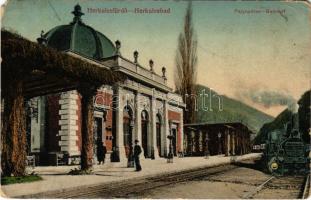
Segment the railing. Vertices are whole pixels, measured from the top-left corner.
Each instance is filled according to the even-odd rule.
[[[127,60],[123,58],[120,58],[119,65],[124,68],[125,68],[130,71],[134,72],[143,76],[147,78],[155,81],[164,85],[166,84],[165,78],[164,78],[161,76],[150,71],[151,70],[146,69],[141,66],[137,64],[132,63],[132,62]]]
[[[136,72],[137,72],[136,67],[135,65],[134,65],[130,62],[124,59],[120,59],[119,65],[131,71]]]

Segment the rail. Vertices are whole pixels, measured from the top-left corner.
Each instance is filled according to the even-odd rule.
[[[264,182],[257,187],[253,190],[245,194],[242,198],[245,199],[250,199],[252,197],[261,190],[262,190],[265,185],[273,179],[276,177],[273,176],[271,177],[270,177]]]
[[[225,172],[239,167],[235,166],[227,165],[219,165],[221,166],[207,168],[205,167],[195,169],[191,169],[178,172],[164,173],[167,175],[159,175],[147,177],[143,178],[139,177],[120,182],[119,181],[111,183],[99,184],[94,185],[85,187],[79,187],[68,189],[61,191],[54,191],[36,194],[30,195],[24,195],[17,198],[78,198],[98,198],[98,194],[103,198],[123,198],[127,195],[152,189],[165,186],[187,181],[201,178],[208,175],[210,176]]]
[[[308,175],[305,182],[303,191],[302,195],[302,199],[307,199],[309,197],[310,187],[310,174],[308,174]]]

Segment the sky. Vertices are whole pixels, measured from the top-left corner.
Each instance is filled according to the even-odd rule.
[[[293,102],[299,99],[306,90],[310,89],[311,67],[311,6],[305,2],[251,1],[193,1],[193,21],[195,32],[198,42],[198,71],[197,82],[211,88],[217,92],[244,102],[268,114],[275,116]],[[2,27],[12,30],[33,41],[40,35],[41,30],[48,31],[56,26],[71,23],[73,16],[71,12],[76,4],[80,4],[85,15],[81,17],[84,22],[114,41],[121,40],[121,52],[124,57],[132,59],[135,49],[139,52],[139,63],[147,67],[149,59],[153,59],[155,71],[160,74],[163,66],[167,67],[168,85],[174,88],[174,77],[175,57],[177,46],[177,38],[183,27],[183,20],[188,3],[184,1],[110,1],[88,0],[12,0],[7,2],[2,17]],[[93,13],[87,12],[88,8],[125,8],[129,11],[139,8],[154,8],[171,9],[169,14],[140,14],[131,12],[123,13]],[[275,11],[267,13],[266,9]]]

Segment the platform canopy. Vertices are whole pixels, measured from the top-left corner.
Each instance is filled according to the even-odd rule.
[[[24,175],[25,171],[26,149],[26,129],[25,100],[34,97],[54,93],[63,92],[76,89],[81,93],[82,130],[81,169],[86,170],[92,166],[93,138],[93,97],[100,86],[104,84],[112,85],[117,82],[125,80],[125,76],[117,72],[113,72],[103,65],[87,59],[82,59],[30,41],[18,35],[5,30],[1,30],[1,50],[2,54],[1,73],[1,101],[3,108],[2,118],[1,143],[1,165],[2,175],[7,176],[19,176]]]
[[[97,65],[56,50],[28,40],[18,35],[5,30],[1,30],[2,73],[2,89],[6,89],[7,84],[11,84],[15,77],[23,81],[24,93],[26,98],[53,93],[66,91],[77,88],[83,83],[87,83],[93,85],[113,84],[113,83],[124,80],[126,78],[120,73],[111,71],[103,66]],[[23,75],[20,77],[16,77],[19,75]]]

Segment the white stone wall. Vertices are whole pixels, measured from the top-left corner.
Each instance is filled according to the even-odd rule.
[[[119,157],[121,162],[125,162],[126,161],[126,157],[124,145],[123,130],[123,111],[124,99],[122,98],[124,93],[123,88],[119,87],[118,86],[115,90],[115,92],[118,97],[116,100],[117,101],[116,104],[117,108],[115,108],[116,110],[116,147],[115,147],[119,154]]]
[[[163,148],[162,146],[163,150],[163,156],[167,155],[169,150],[169,139],[167,137],[170,133],[169,126],[168,109],[169,106],[167,101],[165,101],[164,104],[164,132],[164,136],[162,140]]]
[[[133,144],[135,139],[140,140],[140,146],[142,141],[141,122],[141,111],[146,110],[148,114],[149,120],[147,148],[147,152],[149,156],[154,156],[157,160],[158,156],[158,153],[156,137],[156,117],[159,113],[161,120],[161,156],[165,156],[168,152],[168,147],[169,143],[167,137],[169,135],[168,110],[171,110],[179,113],[183,116],[183,112],[182,108],[171,105],[167,99],[160,99],[164,97],[160,91],[152,90],[152,95],[148,95],[140,92],[136,92],[119,86],[117,90],[112,90],[112,86],[103,86],[98,90],[119,96],[116,112],[116,146],[119,151],[119,156],[121,161],[127,161],[124,148],[123,121],[123,108],[127,105],[132,108],[135,125],[133,129]],[[60,108],[59,113],[60,118],[59,123],[60,129],[57,136],[60,136],[60,141],[58,141],[61,151],[69,154],[69,156],[77,156],[81,154],[78,147],[78,137],[77,132],[79,128],[78,125],[78,114],[81,110],[78,106],[78,100],[79,98],[77,90],[61,93],[59,101]],[[42,114],[44,110],[42,106],[41,108],[38,108],[42,116],[38,118],[38,123],[32,119],[31,123],[31,147],[33,152],[38,151],[44,147],[44,129],[45,121],[39,121],[45,118]],[[181,119],[180,123],[181,135],[181,141],[183,141],[183,125]],[[183,149],[183,142],[181,142],[181,149]]]
[[[164,154],[166,146],[166,140],[167,134],[166,134],[165,117],[166,117],[164,111],[164,105],[163,101],[157,100],[155,102],[155,111],[154,109],[155,114],[156,114],[160,115],[161,121],[161,129],[160,127],[161,135],[161,156],[164,156]],[[155,149],[157,149],[156,144],[155,142]],[[158,155],[158,152],[155,153]],[[156,131],[155,134],[156,136]]]
[[[60,107],[59,113],[60,117],[59,124],[61,128],[60,129],[58,135],[62,137],[61,138],[59,142],[59,146],[61,147],[61,151],[63,151],[68,152],[70,156],[76,155],[80,155],[80,151],[79,151],[77,143],[78,139],[77,133],[78,129],[78,106],[77,102],[78,98],[78,94],[76,90],[73,91],[65,92],[61,94],[59,102],[61,109]]]
[[[118,107],[116,111],[116,137],[117,147],[119,150],[119,156],[121,160],[125,160],[126,156],[125,155],[123,140],[123,108],[128,105],[132,109],[133,113],[134,121],[135,125],[133,129],[133,140],[138,139],[140,142],[140,146],[142,143],[141,114],[143,110],[146,110],[149,118],[147,142],[147,154],[151,157],[158,158],[158,152],[156,140],[156,115],[159,114],[161,118],[161,156],[165,156],[168,150],[168,142],[167,136],[169,135],[168,116],[168,110],[170,107],[168,101],[164,101],[156,98],[160,93],[154,90],[151,91],[155,94],[148,95],[141,92],[134,92],[130,90],[123,87],[119,86],[115,94],[119,96]],[[182,109],[178,109],[178,111],[182,111]],[[142,155],[145,153],[143,151]]]
[[[156,108],[156,99],[153,97],[152,96],[151,103],[151,133],[152,135],[150,145],[151,146],[150,150],[153,155],[153,156],[155,159],[158,158],[157,142],[156,139]]]

